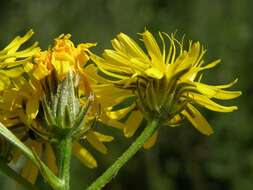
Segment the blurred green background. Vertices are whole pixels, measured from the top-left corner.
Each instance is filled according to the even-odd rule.
[[[192,190],[253,190],[253,128],[251,120],[253,112],[253,78],[252,74],[253,64],[253,1],[249,0],[193,0],[189,1],[185,0],[170,1],[162,0],[61,0],[21,0],[0,0],[0,44],[2,49],[14,36],[24,34],[28,29],[33,28],[35,32],[35,39],[39,41],[41,47],[46,48],[52,43],[53,39],[62,33],[71,33],[74,43],[90,41],[91,42],[98,42],[98,46],[93,50],[99,54],[103,48],[111,48],[110,41],[118,32],[125,32],[137,40],[137,33],[143,31],[145,27],[154,32],[160,31],[171,32],[178,31],[178,36],[186,34],[186,39],[200,40],[207,49],[206,62],[221,58],[223,63],[212,71],[205,74],[204,78],[211,84],[226,83],[238,77],[240,82],[233,88],[243,90],[243,95],[237,100],[228,103],[239,105],[239,111],[227,114],[213,113],[203,110],[202,111],[216,131],[211,137],[203,136],[187,123],[184,127],[174,128],[165,128],[161,129],[160,137],[155,147],[148,151],[141,151],[124,167],[116,178],[103,189],[110,190],[181,190],[185,189]],[[77,160],[73,158],[71,187],[75,190],[82,190],[103,171],[126,149],[133,139],[125,139],[120,131],[111,129],[110,131],[115,137],[114,143],[109,143],[109,154],[105,156],[91,150],[96,156],[100,166],[95,170],[88,169],[82,165]],[[0,172],[0,190],[22,189]],[[46,186],[41,178],[38,182],[39,187]]]

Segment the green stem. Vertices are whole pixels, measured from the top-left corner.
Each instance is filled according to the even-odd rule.
[[[72,141],[71,137],[67,136],[66,137],[60,140],[58,146],[58,152],[57,156],[59,171],[59,178],[64,181],[64,186],[60,189],[63,190],[69,190],[70,188],[70,183],[69,185],[70,179],[70,165],[72,149]]]
[[[147,127],[145,128],[141,134],[132,144],[113,164],[110,168],[109,168],[86,189],[89,190],[98,190],[104,187],[112,178],[116,176],[118,172],[124,164],[126,164],[127,161],[135,155],[135,154],[154,133],[158,128],[159,126],[159,121],[158,119],[154,119],[153,121],[149,123]]]
[[[28,190],[39,190],[39,189],[29,182],[27,180],[17,173],[10,167],[4,162],[1,159],[0,161],[0,170],[3,172],[9,177],[13,179],[17,182],[22,185]]]

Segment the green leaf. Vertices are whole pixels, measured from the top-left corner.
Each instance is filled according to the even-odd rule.
[[[34,156],[32,151],[24,144],[9,130],[1,123],[0,124],[0,134],[4,137],[11,143],[23,152],[26,157],[31,160],[37,165],[38,165],[36,160]]]
[[[50,184],[55,190],[61,190],[64,185],[64,181],[61,180],[56,176],[54,174],[40,159],[38,155],[37,155],[35,151],[33,151],[33,153],[34,157],[39,165],[40,166],[38,166],[42,175]]]
[[[55,176],[51,170],[42,162],[38,156],[23,143],[9,130],[1,123],[0,124],[0,134],[4,137],[11,143],[15,146],[29,159],[39,168],[43,176],[50,184],[55,190],[61,189],[61,188],[64,184],[59,178]]]

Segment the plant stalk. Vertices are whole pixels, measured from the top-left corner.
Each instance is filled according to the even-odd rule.
[[[59,141],[58,147],[57,162],[58,160],[59,173],[58,177],[64,182],[64,185],[61,190],[69,190],[70,188],[70,166],[72,150],[72,140],[70,136],[66,136]]]
[[[112,178],[116,176],[119,170],[125,165],[128,160],[132,158],[135,154],[145,143],[154,133],[158,128],[159,126],[159,119],[153,119],[155,120],[151,121],[143,131],[141,134],[119,158],[112,164],[110,168],[109,168],[99,177],[86,189],[89,190],[99,190],[103,188],[108,182],[112,180]]]

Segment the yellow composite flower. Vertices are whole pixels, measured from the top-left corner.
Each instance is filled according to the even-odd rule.
[[[130,97],[136,98],[127,106],[123,107],[117,106],[107,109],[107,115],[112,119],[120,120],[128,116],[124,124],[124,132],[125,136],[130,137],[134,134],[144,117],[148,120],[156,117],[161,119],[163,125],[171,126],[175,126],[181,123],[184,118],[187,118],[197,130],[206,135],[214,133],[207,121],[197,109],[196,106],[201,106],[213,111],[222,112],[232,112],[238,108],[235,106],[223,106],[213,101],[213,99],[217,99],[226,100],[235,98],[241,95],[241,91],[228,91],[223,89],[231,87],[237,80],[231,83],[223,85],[212,85],[201,83],[202,72],[206,70],[211,69],[221,61],[219,59],[208,64],[204,64],[203,57],[206,51],[199,42],[189,42],[189,47],[185,49],[184,43],[177,40],[174,34],[158,33],[161,40],[162,48],[160,48],[153,35],[146,29],[141,35],[141,40],[144,44],[146,51],[141,48],[135,41],[124,33],[120,33],[112,42],[113,49],[105,49],[101,58],[94,54],[90,57],[95,63],[98,69],[94,68],[90,74],[93,78],[98,78],[97,86],[112,86],[121,90],[117,95],[121,102]],[[157,136],[156,132],[145,146],[147,148],[153,145]],[[111,90],[106,87],[97,92],[103,94]],[[169,44],[168,48],[165,47]]]
[[[96,44],[86,43],[80,44],[76,47],[70,39],[70,34],[62,35],[57,38],[53,47],[45,51],[36,52],[33,56],[32,61],[23,66],[25,73],[16,78],[11,79],[12,85],[0,92],[0,121],[6,126],[29,147],[35,150],[38,156],[44,159],[49,167],[53,172],[57,173],[57,165],[56,167],[54,148],[52,144],[54,137],[54,130],[49,129],[45,124],[45,116],[42,107],[43,97],[50,97],[52,92],[48,89],[51,84],[56,85],[52,88],[57,88],[57,85],[61,85],[66,78],[69,72],[73,72],[77,82],[78,100],[80,105],[86,105],[88,98],[88,94],[92,94],[92,90],[89,84],[84,68],[84,66],[89,59],[88,49]],[[98,132],[95,128],[91,128],[98,115],[97,103],[94,102],[81,129],[85,132],[75,138],[73,144],[73,154],[83,163],[89,168],[93,168],[97,167],[97,162],[90,152],[81,143],[87,141],[90,145],[103,154],[107,153],[107,149],[104,143],[112,141],[113,137]],[[38,168],[28,160],[20,173],[31,182],[34,183],[38,174]],[[21,158],[18,150],[14,149],[12,152],[13,157],[12,162],[16,162]]]
[[[37,45],[38,43],[36,42],[31,46],[27,48],[20,50],[20,47],[26,42],[30,39],[33,34],[32,30],[28,31],[23,37],[18,36],[13,40],[2,50],[0,50],[0,91],[4,89],[10,85],[11,83],[11,79],[19,77],[23,72],[24,74],[24,68],[31,60],[32,56],[36,54],[40,49]]]

